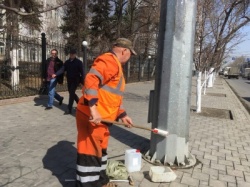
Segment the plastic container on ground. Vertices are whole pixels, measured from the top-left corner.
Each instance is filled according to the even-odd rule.
[[[135,149],[130,149],[125,151],[125,165],[128,172],[136,172],[141,170],[141,156],[142,158],[140,151]]]

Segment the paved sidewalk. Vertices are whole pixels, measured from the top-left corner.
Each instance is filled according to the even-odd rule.
[[[42,187],[74,187],[74,181],[67,181],[75,178],[76,143],[76,131],[74,115],[63,115],[64,111],[67,107],[68,93],[62,93],[65,98],[62,107],[55,102],[55,107],[49,111],[44,110],[47,101],[46,96],[38,97],[30,97],[0,101],[0,186],[5,187],[31,187],[35,186]],[[168,183],[152,183],[149,178],[148,172],[151,164],[143,160],[141,172],[136,172],[131,174],[136,187],[182,187],[197,186],[204,187],[208,186],[215,187],[250,187],[250,118],[248,113],[233,92],[226,83],[224,79],[217,78],[214,87],[206,89],[208,94],[202,96],[202,107],[230,110],[234,120],[200,116],[191,112],[189,148],[191,152],[202,163],[190,169],[181,169],[175,170],[178,177],[174,182]],[[109,159],[124,160],[124,153],[126,149],[134,148],[144,150],[149,148],[150,140],[150,132],[139,129],[129,129],[114,125],[110,128],[111,134],[109,145]],[[127,84],[124,104],[129,114],[133,119],[134,123],[139,125],[152,126],[147,124],[148,102],[149,91],[154,88],[154,82],[141,82],[137,83]],[[191,105],[195,106],[195,80],[193,80]],[[127,187],[129,183],[119,183],[119,187]],[[226,97],[211,96],[214,94],[225,94]],[[78,95],[81,94],[79,90]]]

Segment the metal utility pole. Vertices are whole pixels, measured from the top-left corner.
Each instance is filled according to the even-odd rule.
[[[151,139],[150,149],[148,153],[152,161],[160,161],[165,164],[189,165],[191,157],[188,150],[189,134],[190,98],[191,100],[191,89],[192,67],[195,29],[196,11],[196,0],[180,0],[176,1],[170,0],[161,0],[161,7],[160,28],[158,42],[157,71],[156,70],[155,90],[153,96],[153,105],[151,109],[152,112],[153,110],[152,123],[153,128],[156,128],[169,131],[168,137],[166,138],[152,134]]]

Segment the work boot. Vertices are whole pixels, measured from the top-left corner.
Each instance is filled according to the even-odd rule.
[[[51,110],[53,108],[51,107],[46,107],[45,110]]]
[[[72,114],[72,110],[68,110],[66,111],[65,111],[64,115]]]

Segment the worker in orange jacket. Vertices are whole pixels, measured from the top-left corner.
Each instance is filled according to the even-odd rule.
[[[77,167],[76,180],[77,178],[76,186],[80,187],[105,187],[112,186],[106,174],[107,152],[108,141],[110,133],[108,128],[110,124],[108,124],[101,122],[102,119],[113,120],[121,119],[128,127],[132,127],[132,120],[126,113],[122,103],[125,86],[125,81],[122,69],[122,64],[124,64],[130,59],[131,55],[137,55],[132,46],[132,42],[125,38],[118,38],[114,43],[111,51],[103,54],[96,58],[90,70],[86,76],[82,91],[83,95],[78,102],[76,114],[76,120],[78,133],[77,142]]]

